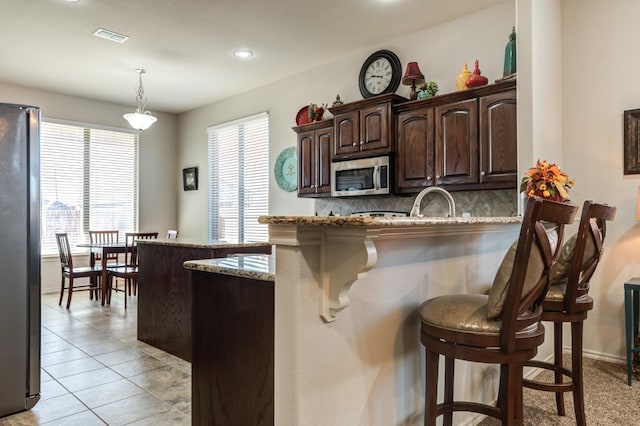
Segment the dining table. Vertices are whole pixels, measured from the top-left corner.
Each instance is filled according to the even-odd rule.
[[[92,243],[81,243],[77,244],[77,247],[88,248],[90,249],[90,265],[95,267],[95,255],[100,253],[101,261],[101,272],[102,270],[101,279],[101,305],[105,306],[106,294],[106,284],[108,279],[107,262],[108,254],[117,253],[125,253],[126,244],[123,240],[122,242],[100,243],[96,242]]]

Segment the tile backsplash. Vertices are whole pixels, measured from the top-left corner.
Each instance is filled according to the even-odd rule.
[[[518,194],[516,189],[508,190],[464,191],[451,193],[456,205],[456,216],[460,216],[464,213],[468,213],[474,217],[505,217],[518,215]],[[347,216],[355,212],[370,211],[393,211],[410,212],[417,193],[404,196],[377,196],[365,197],[325,198],[315,200],[316,215],[326,216],[330,214]],[[423,216],[446,216],[448,212],[448,203],[441,193],[429,193],[421,202]]]

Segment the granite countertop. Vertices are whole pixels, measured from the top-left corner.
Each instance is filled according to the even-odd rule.
[[[210,240],[191,238],[176,238],[174,239],[160,238],[158,239],[139,240],[137,244],[144,244],[183,247],[212,249],[221,248],[254,247],[264,247],[272,245],[267,242],[257,242],[241,243],[228,241]]]
[[[518,224],[522,222],[522,217],[456,217],[452,218],[446,217],[373,217],[351,216],[260,216],[258,219],[259,223],[265,224],[282,225],[310,225],[341,226],[352,226],[383,227],[394,226],[401,227],[424,226],[480,224]]]
[[[240,255],[223,258],[214,259],[192,260],[184,262],[183,266],[187,269],[235,276],[265,281],[275,281],[275,259],[273,255]]]

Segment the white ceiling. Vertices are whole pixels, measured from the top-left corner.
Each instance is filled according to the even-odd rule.
[[[180,113],[295,74],[371,46],[383,46],[385,42],[510,0],[153,0],[81,0],[76,3],[59,0],[0,0],[0,82],[7,83],[122,104],[135,104],[136,68],[146,68],[143,80],[149,110]],[[97,28],[105,28],[131,37],[123,45],[92,36]],[[232,53],[239,48],[250,48],[256,54],[248,60],[236,59]]]

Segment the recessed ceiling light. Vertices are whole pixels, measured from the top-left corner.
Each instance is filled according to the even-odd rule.
[[[253,56],[253,52],[249,50],[244,49],[240,49],[233,52],[236,57],[243,58],[248,58],[252,56]]]

